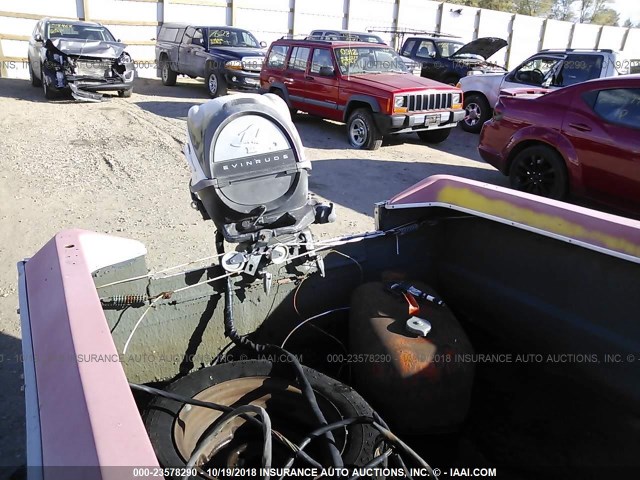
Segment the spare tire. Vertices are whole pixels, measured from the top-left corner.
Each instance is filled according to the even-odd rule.
[[[271,418],[273,430],[280,432],[289,440],[296,444],[319,426],[307,402],[297,386],[292,365],[261,360],[248,360],[211,366],[192,373],[170,384],[166,390],[187,397],[235,407],[246,404],[259,405],[266,409]],[[207,408],[187,405],[162,397],[156,397],[149,405],[144,414],[144,421],[159,462],[164,467],[184,467],[200,441],[205,437],[213,423],[222,416],[221,412]],[[262,451],[261,429],[237,417],[221,432],[220,441],[214,443],[207,467],[259,468]],[[321,373],[307,367],[303,368],[327,422],[331,423],[348,417],[373,416],[373,410],[355,390]],[[379,436],[377,430],[368,424],[357,424],[333,431],[337,447],[341,452],[345,466],[365,466],[375,455]],[[322,438],[314,441],[304,450],[324,466],[330,466],[328,450]],[[292,451],[273,439],[273,467],[282,467]],[[309,466],[300,460],[294,466]]]

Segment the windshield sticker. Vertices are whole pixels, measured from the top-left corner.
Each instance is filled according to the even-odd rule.
[[[49,24],[49,36],[60,35],[73,35],[76,31],[73,25],[69,24]]]
[[[356,49],[344,48],[340,48],[338,51],[340,64],[343,66],[349,66],[357,62],[358,58],[358,52]]]
[[[230,31],[228,30],[212,30],[209,34],[209,41],[210,45],[221,45],[229,43]]]

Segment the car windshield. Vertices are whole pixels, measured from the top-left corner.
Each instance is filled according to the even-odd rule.
[[[48,28],[47,37],[51,39],[60,38],[96,41],[106,41],[115,42],[115,40],[111,33],[105,27],[90,25],[81,25],[69,23],[59,23],[49,23]]]
[[[209,29],[209,46],[212,47],[222,46],[241,47],[260,48],[259,42],[257,40],[250,32],[242,30],[230,29]]]
[[[338,63],[342,75],[389,73],[409,73],[402,59],[393,49],[389,48],[359,47],[342,47],[335,50]]]
[[[435,43],[436,45],[440,56],[445,57],[450,57],[460,49],[465,44],[461,42],[449,41],[440,41]]]

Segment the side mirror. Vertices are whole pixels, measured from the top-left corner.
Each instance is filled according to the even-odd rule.
[[[116,39],[117,44],[118,43],[121,43],[122,42],[120,38]]]
[[[436,58],[436,52],[431,52],[430,51],[429,56],[432,58]]]
[[[40,43],[44,42],[42,37],[39,33],[34,36],[34,38],[35,42]]]
[[[260,45],[261,48],[265,48],[267,47],[267,43],[264,41],[260,41],[259,45]]]
[[[334,76],[335,73],[333,68],[328,66],[322,66],[319,71],[319,75],[325,77],[330,77]]]

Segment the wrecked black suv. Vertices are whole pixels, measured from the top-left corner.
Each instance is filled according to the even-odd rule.
[[[30,39],[28,57],[30,78],[33,86],[43,88],[45,97],[50,100],[58,92],[70,91],[75,99],[87,101],[100,101],[103,96],[95,92],[104,91],[118,92],[121,97],[131,97],[135,73],[134,64],[129,54],[125,52],[126,45],[117,41],[107,28],[97,23],[46,18],[38,22]]]

